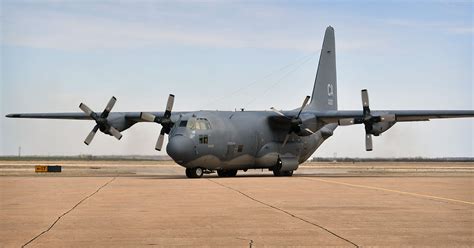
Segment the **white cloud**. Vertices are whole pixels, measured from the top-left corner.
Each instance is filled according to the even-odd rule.
[[[291,12],[285,13],[279,8],[265,8],[258,6],[236,8],[237,16],[226,18],[212,13],[208,16],[211,11],[207,9],[202,11],[201,16],[191,11],[174,11],[152,10],[143,18],[136,18],[136,13],[144,9],[141,8],[132,10],[132,14],[123,12],[123,8],[115,8],[115,14],[110,16],[91,15],[76,11],[27,10],[23,9],[12,11],[4,16],[2,43],[6,44],[38,48],[48,48],[69,50],[107,49],[153,47],[167,45],[181,45],[230,48],[254,48],[285,49],[305,51],[315,51],[319,49],[321,40],[319,36],[320,32],[308,32],[316,29],[309,23],[303,26],[290,23],[294,17]],[[366,48],[383,45],[386,41],[376,37],[359,36],[353,38],[349,41],[341,41],[338,45],[338,49],[347,50]],[[107,6],[99,5],[100,12],[104,12]],[[345,29],[351,28],[345,23]],[[222,11],[216,7],[215,12]]]
[[[463,24],[457,24],[452,22],[440,21],[421,21],[417,20],[399,19],[388,19],[384,22],[390,25],[409,28],[438,30],[442,31],[455,34],[472,34],[474,30],[472,26],[467,26]]]

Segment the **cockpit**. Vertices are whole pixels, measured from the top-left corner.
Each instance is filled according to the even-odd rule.
[[[181,120],[179,124],[179,127],[185,127],[190,130],[210,130],[211,128],[210,122],[205,118],[196,118],[192,117],[194,118],[190,118],[187,120]]]
[[[205,154],[211,145],[210,133],[212,128],[210,121],[206,118],[202,117],[190,116],[185,115],[175,122],[175,124],[169,136],[169,141],[167,147],[168,154],[177,162],[181,164],[186,163],[196,158],[197,154]]]

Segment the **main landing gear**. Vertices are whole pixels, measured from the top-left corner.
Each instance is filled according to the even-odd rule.
[[[237,173],[237,170],[217,170],[217,173],[219,177],[235,177]]]
[[[294,171],[292,170],[282,170],[282,165],[283,165],[281,160],[279,158],[277,164],[277,165],[272,168],[272,169],[274,176],[280,177],[283,176],[290,177],[292,176]]]
[[[185,173],[186,171],[186,176],[189,178],[200,178],[205,174],[213,173],[214,171],[206,169],[204,169],[200,167],[195,167],[197,168],[186,168]],[[238,171],[239,170],[230,169],[228,170],[217,170],[217,173],[219,177],[235,177]]]
[[[292,176],[294,171],[292,170],[287,171],[273,170],[274,177],[275,176],[285,176],[290,177]]]

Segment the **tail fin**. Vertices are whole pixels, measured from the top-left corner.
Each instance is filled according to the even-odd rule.
[[[337,110],[337,82],[336,71],[335,48],[335,40],[333,27],[329,26],[326,30],[319,60],[319,63],[315,80],[311,101],[307,108],[307,109],[320,111],[329,110]]]

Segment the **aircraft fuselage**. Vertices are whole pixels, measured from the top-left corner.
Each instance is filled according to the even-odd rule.
[[[283,139],[287,134],[287,130],[275,131],[268,122],[269,116],[274,116],[274,112],[266,111],[199,111],[182,115],[176,121],[170,133],[167,151],[174,161],[186,168],[194,168],[199,167],[211,170],[220,170],[237,169],[241,170],[261,168],[273,168],[283,158],[297,165],[307,160],[322,143],[327,138],[331,135],[337,125],[328,125],[311,135],[305,136],[291,135],[287,143],[283,147]]]

